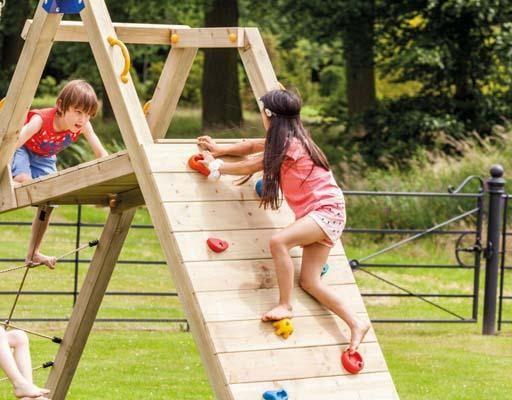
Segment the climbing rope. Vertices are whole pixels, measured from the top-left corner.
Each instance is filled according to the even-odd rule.
[[[5,321],[8,325],[12,317],[18,301],[25,282],[27,276],[30,269],[38,267],[45,264],[39,264],[27,264],[21,267],[21,268],[25,268],[25,272],[18,290],[12,307],[8,319]],[[88,247],[92,247],[96,246],[99,242],[98,240],[93,240],[88,243],[83,245],[64,254],[58,257],[57,261],[62,259],[69,255],[80,251]],[[14,270],[12,267],[8,270]]]
[[[41,365],[32,369],[33,372],[38,370],[41,369],[45,369],[53,366],[54,364],[54,362],[52,361],[47,361]],[[3,377],[5,378],[1,378],[0,381],[1,382],[9,380],[7,377]]]
[[[22,331],[32,335],[51,340],[53,342],[59,344],[62,342],[62,338],[57,337],[55,336],[51,336],[45,335],[40,333],[16,326],[11,323],[5,322],[1,322],[0,320],[0,325],[2,325],[6,328],[10,328]]]

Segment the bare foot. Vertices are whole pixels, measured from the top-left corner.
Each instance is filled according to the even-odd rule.
[[[30,399],[45,397],[43,396],[51,392],[46,389],[42,389],[32,384],[27,381],[24,382],[16,383],[13,387],[14,393],[17,398],[32,398]]]
[[[351,340],[350,345],[348,349],[351,353],[357,350],[360,344],[364,338],[371,326],[370,322],[358,320],[357,324],[351,329]]]
[[[34,253],[34,255],[31,260],[27,258],[26,261],[27,263],[31,262],[32,264],[36,265],[40,264],[48,266],[50,269],[54,269],[57,261],[56,257],[43,255],[42,253],[36,252],[38,253]]]
[[[261,317],[262,321],[277,321],[286,318],[291,318],[293,317],[292,308],[290,305],[280,304],[270,310]]]

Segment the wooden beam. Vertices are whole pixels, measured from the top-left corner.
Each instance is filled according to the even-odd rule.
[[[180,29],[173,29],[171,38],[172,46],[176,48],[241,48],[245,46],[244,32],[244,28],[234,27],[220,27],[216,28],[202,28]]]
[[[173,48],[169,54],[156,88],[147,116],[148,123],[154,139],[164,138],[174,115],[178,103],[197,52],[198,48],[193,48],[183,49]]]
[[[133,174],[133,169],[127,154],[124,151],[119,153],[113,154],[105,158],[93,160],[42,178],[28,182],[16,188],[15,190],[18,203],[18,207],[23,207],[55,200],[75,193],[82,190],[85,195],[97,193],[101,190],[101,185],[108,186],[110,183],[114,188],[117,184],[121,190],[138,186],[135,178],[121,181],[119,179],[128,177]],[[102,190],[105,194],[109,192]]]
[[[44,0],[40,0],[35,14],[33,27],[30,31],[24,45],[6,96],[6,101],[0,113],[0,178],[7,170],[7,166],[10,162],[15,150],[15,145],[20,130],[24,123],[32,102],[50,51],[52,46],[54,37],[62,17],[62,14],[48,14],[42,7]],[[9,198],[1,202],[9,202]]]
[[[245,28],[245,46],[239,49],[239,53],[243,62],[251,86],[256,99],[259,98],[269,91],[279,89],[280,85],[277,79],[267,52],[261,36],[257,28]]]
[[[188,29],[187,25],[148,24],[129,23],[113,23],[117,37],[125,43],[134,44],[144,44],[167,45],[171,45],[170,39],[172,30],[177,29],[181,31]],[[60,25],[55,37],[55,41],[70,42],[88,42],[88,38],[87,33],[81,21],[61,21]],[[25,23],[21,36],[25,40],[33,23],[29,18]]]
[[[185,312],[215,394],[220,399],[233,399],[226,382],[220,362],[214,353],[213,345],[207,331],[187,273],[181,262],[180,250],[171,232],[171,226],[163,207],[159,190],[151,172],[147,148],[153,145],[153,139],[141,107],[132,81],[130,80],[125,84],[121,82],[119,75],[124,63],[119,49],[112,49],[107,41],[107,37],[115,34],[104,0],[85,0],[86,7],[81,14],[102,79],[110,99],[140,187],[175,284],[183,304]]]
[[[76,302],[67,328],[46,384],[51,391],[51,400],[60,400],[65,398],[88,338],[124,242],[135,214],[135,208],[118,214],[110,213],[94,255],[82,288]]]
[[[5,172],[0,178],[0,212],[3,210],[13,209],[17,208],[17,203],[14,188],[14,184],[12,178],[10,169],[10,165],[8,164]]]

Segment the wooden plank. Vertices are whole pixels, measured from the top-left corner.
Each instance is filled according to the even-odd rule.
[[[259,98],[269,91],[281,88],[277,79],[264,44],[258,29],[256,28],[245,28],[245,46],[239,49],[239,53],[246,71],[250,84],[256,99]]]
[[[152,172],[193,172],[188,166],[188,161],[191,156],[200,152],[201,151],[195,143],[188,143],[168,145],[162,144],[152,144],[144,146],[145,150],[149,157],[149,161]],[[229,161],[241,160],[241,157],[223,156],[222,159]]]
[[[5,103],[0,114],[0,176],[7,172],[7,166],[10,162],[15,150],[17,138],[20,130],[24,123],[50,52],[55,34],[62,16],[61,14],[49,14],[41,8],[44,0],[40,0],[35,14],[33,27],[30,31],[23,48],[6,95]],[[12,192],[7,192],[7,199],[1,202],[12,202]]]
[[[278,210],[266,210],[260,207],[260,200],[246,201],[236,200],[238,201],[214,202],[191,202],[181,203],[173,202],[164,204],[166,211],[172,218],[173,230],[176,232],[204,230],[206,226],[210,230],[260,229],[271,228],[281,228],[291,225],[295,220],[295,216],[286,203]]]
[[[14,183],[12,179],[11,172],[9,163],[7,166],[7,172],[0,176],[0,212],[11,210],[17,208],[17,202],[15,193],[14,188]]]
[[[350,342],[350,329],[341,319],[333,315],[319,315],[321,316],[293,317],[294,333],[286,339],[276,336],[275,331],[271,323],[263,322],[259,320],[219,322],[211,322],[207,324],[214,342],[217,353],[266,350],[313,346],[346,345]],[[376,342],[375,333],[372,328],[364,338],[364,343]],[[367,314],[360,314],[360,319],[369,320]]]
[[[148,24],[133,23],[113,23],[116,34],[120,40],[126,43],[135,44],[148,44],[171,45],[170,36],[173,29],[178,29],[183,30],[187,28],[187,25]],[[89,40],[85,29],[81,21],[61,21],[55,37],[55,41],[70,42],[88,42]],[[21,36],[24,40],[26,38],[33,21],[29,19],[25,23]]]
[[[181,267],[182,259],[179,247],[171,233],[170,224],[162,206],[160,191],[151,175],[151,171],[147,153],[144,146],[154,141],[143,113],[132,81],[128,80],[126,84],[121,83],[118,72],[124,63],[117,49],[111,49],[107,42],[107,37],[115,34],[113,26],[103,0],[85,0],[86,6],[81,14],[101,76],[112,104],[127,149],[145,201],[178,292],[183,304],[185,313],[216,397],[220,399],[233,399],[218,358],[213,354],[213,345],[204,325],[197,301],[193,295],[191,285],[185,270]]]
[[[236,399],[259,399],[266,390],[278,390],[285,388],[289,395],[289,399],[298,400],[309,400],[313,399],[332,400],[398,400],[399,398],[389,373],[387,372],[379,372],[377,373],[366,373],[355,376],[339,376],[333,377],[311,378],[296,380],[285,380],[281,381],[275,380],[262,382],[243,384],[234,384],[230,386]]]
[[[272,259],[266,259],[225,261],[187,262],[185,265],[191,280],[195,292],[213,291],[220,290],[234,290],[266,288],[277,287],[274,264]],[[328,284],[340,284],[355,283],[352,271],[348,266],[348,262],[345,256],[330,256],[327,261],[330,267],[328,272],[322,279]],[[301,259],[299,258],[292,258],[295,268],[295,286],[298,287]]]
[[[58,400],[65,398],[89,335],[121,250],[135,213],[135,208],[119,214],[110,213],[101,236],[76,303],[73,309],[71,317],[45,387],[51,389],[51,399]]]
[[[253,201],[260,200],[254,188],[258,175],[253,176],[250,180],[242,185],[235,185],[236,177],[230,176],[222,176],[218,182],[208,182],[205,177],[200,174],[195,172],[181,173],[169,173],[161,172],[152,175],[158,186],[162,188],[162,202],[193,202],[212,201],[249,200]]]
[[[196,232],[177,232],[174,235],[180,247],[182,256],[185,262],[191,261],[222,260],[244,260],[266,258],[271,258],[268,246],[269,241],[272,235],[279,231],[279,229],[254,229],[256,230],[236,231],[218,231]],[[209,237],[221,238],[229,243],[229,249],[221,253],[216,253],[209,249],[206,242]],[[344,251],[339,241],[331,251],[330,255],[343,255]],[[301,248],[297,247],[290,250],[290,255],[296,257],[302,254]]]
[[[138,185],[133,173],[133,169],[127,154],[122,157],[110,157],[103,160],[97,160],[85,166],[70,168],[69,171],[63,171],[54,175],[48,176],[43,179],[29,182],[15,189],[19,207],[51,201],[67,195],[74,194],[78,197],[77,191],[84,190],[84,194],[107,193],[111,190],[113,186],[117,185],[118,190],[126,190]],[[123,183],[117,180],[121,178],[127,178],[129,183]],[[102,189],[94,186],[101,184],[105,185]]]
[[[172,42],[172,46],[176,48],[241,48],[245,46],[244,35],[244,28],[236,27],[217,27],[213,28],[202,28],[180,29],[173,29],[172,33],[177,40]]]
[[[245,290],[231,291],[205,292],[195,293],[202,310],[205,322],[222,321],[249,320],[259,320],[264,313],[268,311],[279,302],[279,292],[277,288],[270,289]],[[294,316],[329,315],[330,311],[320,304],[314,299],[299,288],[294,288],[292,303]],[[337,292],[353,311],[364,314],[366,310],[358,289],[355,284],[348,284],[346,285],[334,285],[330,287]]]
[[[154,138],[164,138],[174,115],[176,108],[197,52],[197,48],[182,49],[174,48],[170,51],[154,93],[152,101],[147,116],[148,124]]]
[[[219,356],[230,384],[293,379],[303,379],[317,377],[348,375],[341,365],[340,356],[346,346],[318,346],[302,348],[282,349],[263,351],[256,351],[229,353],[221,353]],[[381,372],[386,372],[387,368],[385,360],[378,344],[374,343],[364,343],[358,348],[365,361],[364,373]]]

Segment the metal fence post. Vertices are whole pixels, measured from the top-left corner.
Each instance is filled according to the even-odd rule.
[[[503,214],[503,196],[505,192],[505,180],[503,176],[504,171],[502,165],[493,165],[490,171],[491,177],[487,182],[487,190],[489,194],[489,202],[488,225],[487,240],[485,252],[486,265],[484,301],[483,322],[483,335],[494,335],[496,332],[496,315],[497,293],[500,252],[501,219]]]

